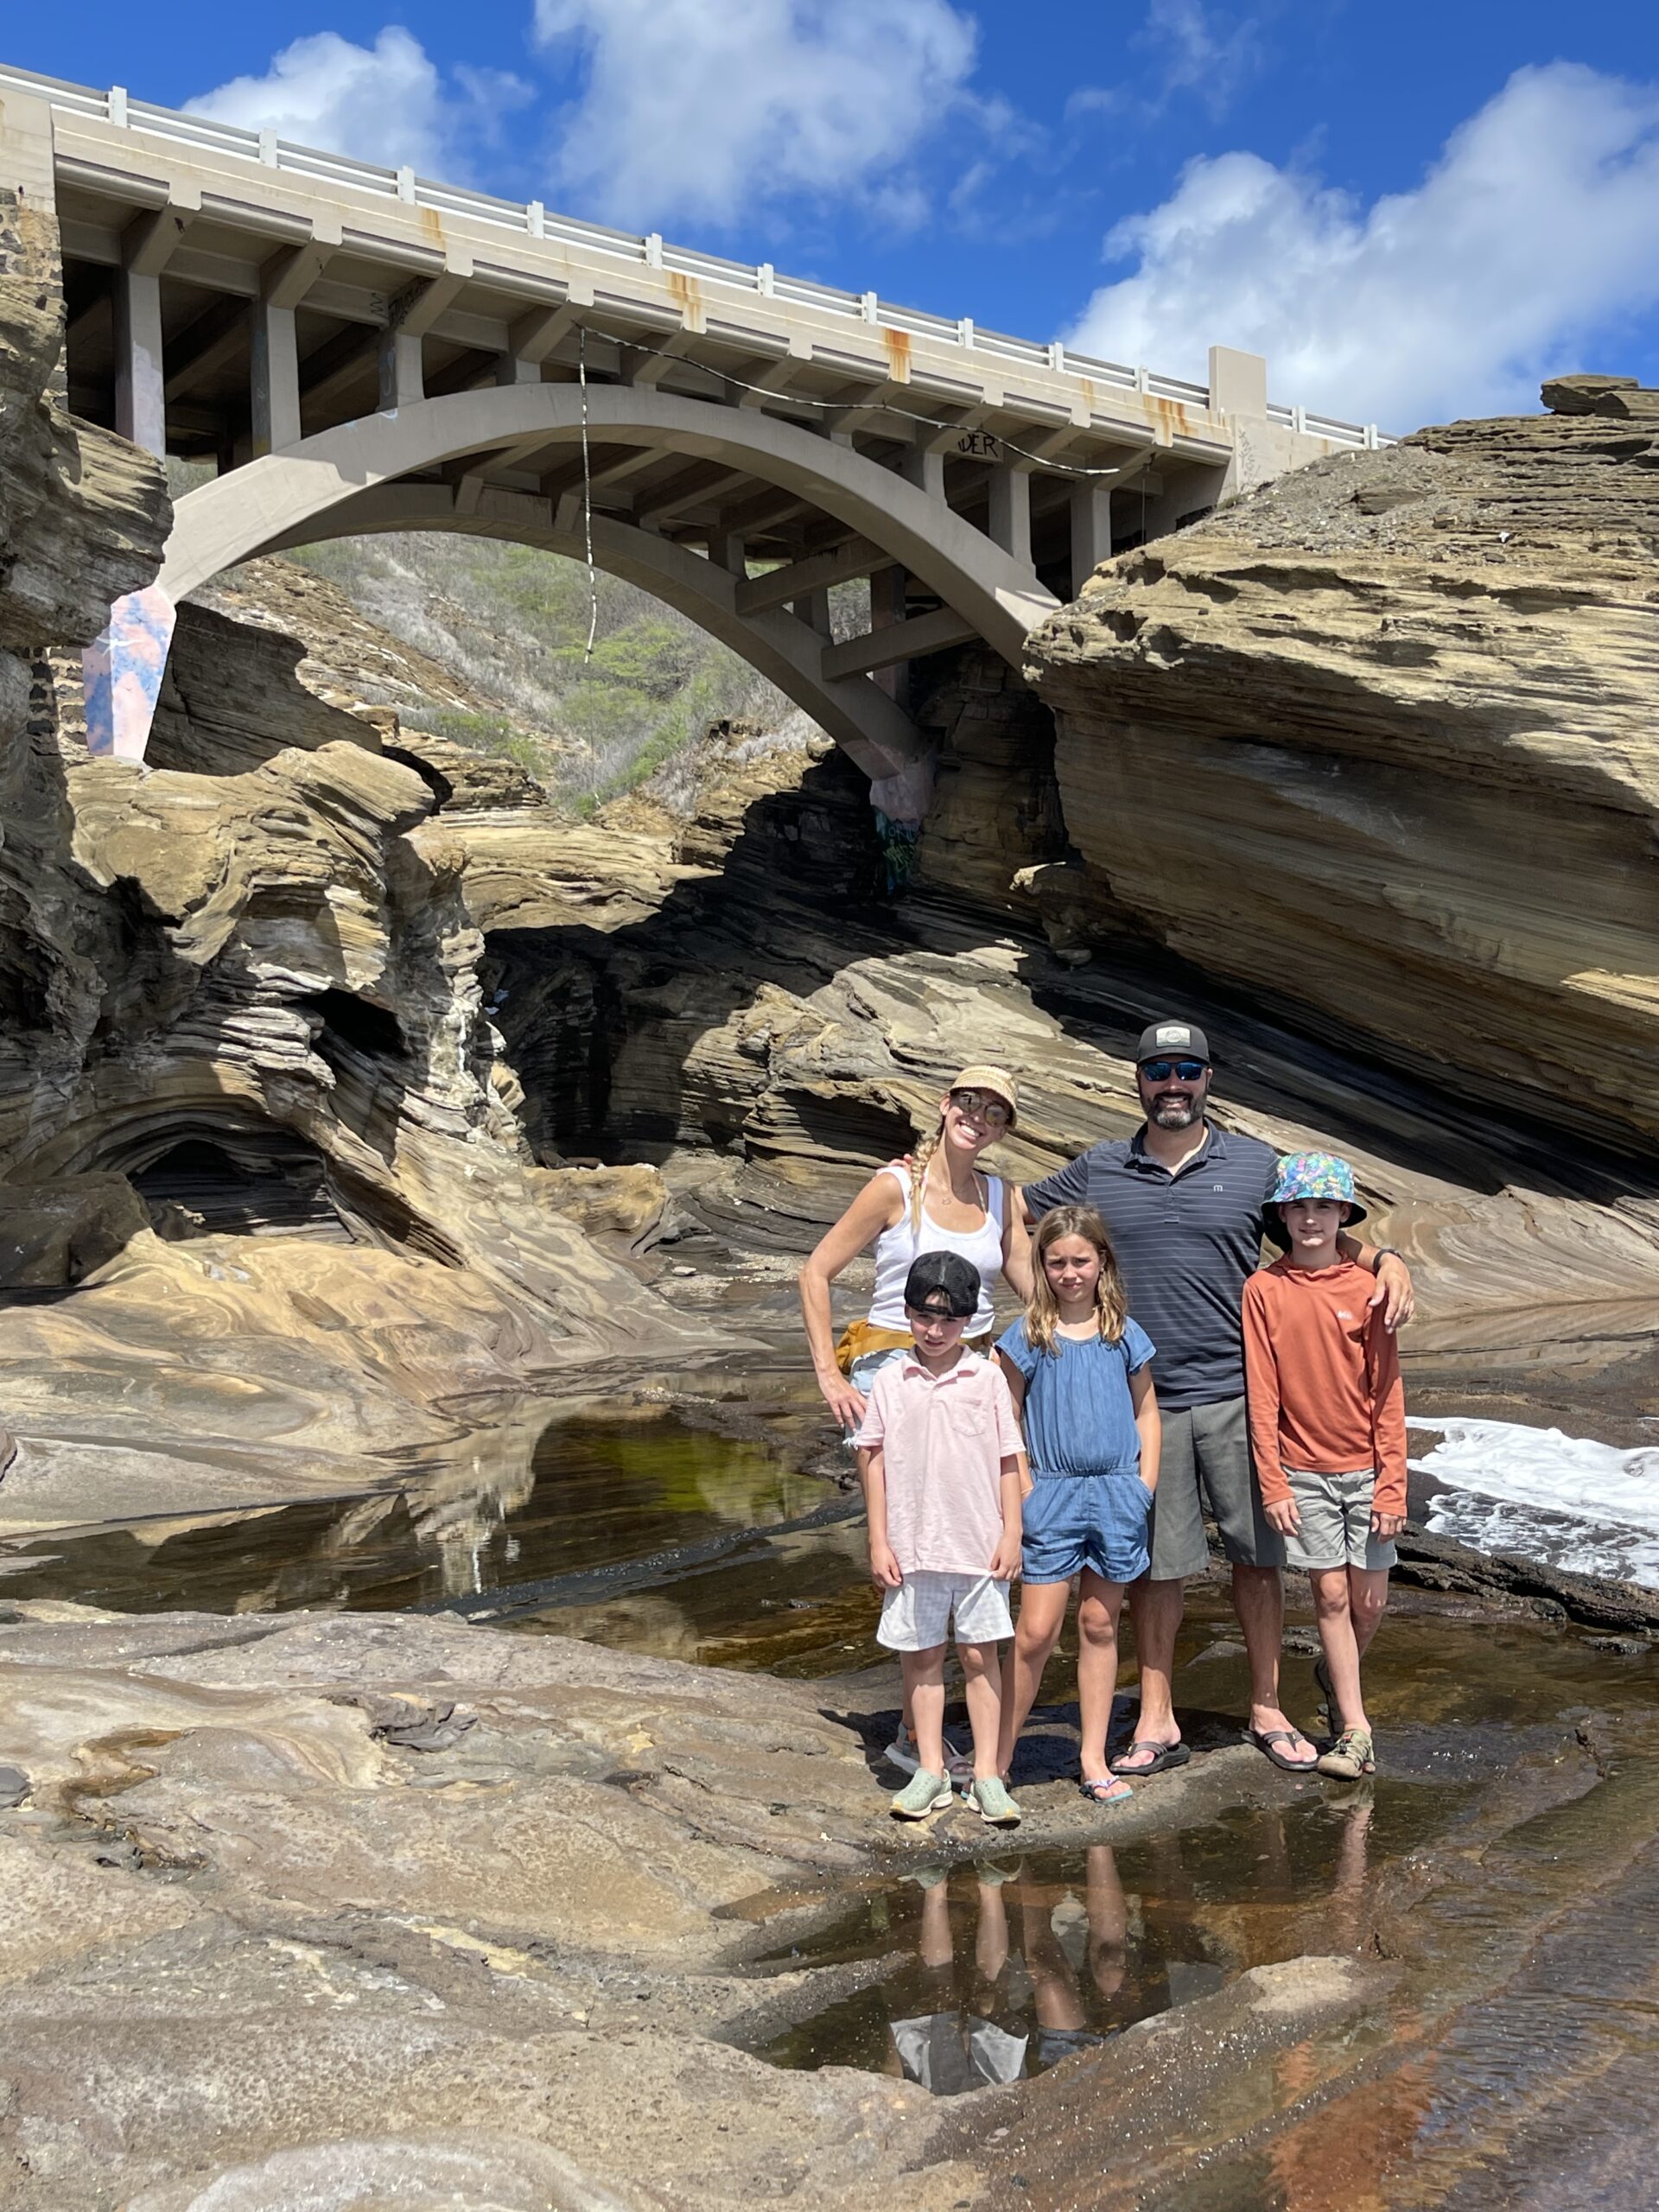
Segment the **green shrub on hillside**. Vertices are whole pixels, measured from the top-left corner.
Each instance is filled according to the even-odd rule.
[[[597,580],[598,621],[592,656],[586,652],[592,609],[586,569],[556,555],[471,536],[437,533],[329,541],[294,556],[337,585],[368,618],[462,677],[472,691],[499,703],[499,716],[434,712],[425,726],[485,751],[505,753],[547,779],[566,799],[595,804],[634,786],[721,716],[746,715],[774,727],[790,713],[787,701],[745,663],[682,615],[634,588],[602,574]]]

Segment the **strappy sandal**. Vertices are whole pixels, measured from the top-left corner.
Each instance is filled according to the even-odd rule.
[[[1078,1788],[1081,1795],[1096,1805],[1107,1805],[1126,1801],[1135,1794],[1129,1783],[1115,1774],[1105,1777],[1091,1779],[1085,1777],[1079,1781]]]
[[[1368,1731],[1352,1727],[1343,1731],[1333,1748],[1319,1758],[1316,1770],[1323,1774],[1344,1780],[1355,1780],[1376,1772],[1373,1738]]]

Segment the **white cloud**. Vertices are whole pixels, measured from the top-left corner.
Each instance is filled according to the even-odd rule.
[[[575,44],[586,60],[586,90],[563,122],[558,145],[559,183],[580,207],[643,227],[691,219],[726,225],[772,200],[804,194],[823,200],[882,197],[887,207],[917,213],[925,207],[912,163],[918,147],[947,118],[962,111],[976,51],[974,22],[940,0],[537,0],[537,32],[545,45]]]
[[[470,146],[490,137],[495,115],[531,98],[529,88],[505,73],[458,68],[455,90],[447,88],[436,66],[409,31],[392,25],[382,30],[372,48],[358,47],[330,30],[299,38],[276,55],[264,77],[242,76],[187,103],[188,110],[247,128],[274,129],[282,138],[391,167],[407,164],[429,176],[459,179],[471,172]]]
[[[1201,0],[1149,0],[1147,24],[1134,43],[1153,49],[1161,59],[1161,99],[1178,92],[1193,92],[1217,115],[1230,104],[1243,77],[1255,69],[1259,59],[1257,24],[1253,17],[1246,17],[1226,33],[1217,30]]]
[[[1380,198],[1370,206],[1245,151],[1191,162],[1168,200],[1117,226],[1106,242],[1109,258],[1135,260],[1133,274],[1096,292],[1070,340],[1084,351],[1203,379],[1209,344],[1229,344],[1267,355],[1273,396],[1398,430],[1445,417],[1535,408],[1541,376],[1585,366],[1616,369],[1618,327],[1659,304],[1659,86],[1639,86],[1571,63],[1521,69],[1485,107],[1458,129],[1416,189]]]

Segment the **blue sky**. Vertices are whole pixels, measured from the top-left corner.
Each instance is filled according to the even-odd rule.
[[[88,0],[74,10],[15,11],[0,43],[8,62],[279,128],[286,135],[642,229],[1031,337],[1063,336],[1107,356],[1200,378],[1211,341],[1267,352],[1273,396],[1403,430],[1425,419],[1534,406],[1541,374],[1592,365],[1659,380],[1659,50],[1653,1],[1613,0],[1575,13],[1525,0],[1395,0],[1386,10],[1352,0],[1096,0],[1094,5],[973,0],[484,0],[474,6],[324,0],[272,11],[176,3],[149,12]]]

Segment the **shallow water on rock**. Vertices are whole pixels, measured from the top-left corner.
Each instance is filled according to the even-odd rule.
[[[1013,1842],[997,1857],[861,1886],[848,1910],[774,1961],[793,1967],[881,1960],[882,1975],[761,2046],[759,2054],[785,2068],[852,2065],[905,2076],[944,2096],[1034,2074],[1168,2007],[1220,1989],[1246,1967],[1287,1956],[1293,1926],[1311,1909],[1329,1915],[1333,1942],[1353,1936],[1368,1881],[1385,1864],[1443,1833],[1472,1792],[1471,1783],[1437,1787],[1386,1779],[1357,1792],[1316,1794],[1285,1810],[1236,1808],[1207,1827],[1116,1846],[1105,1840],[1077,1851],[1020,1853]]]
[[[126,1611],[281,1611],[306,1607],[404,1610],[450,1604],[482,1617],[557,1609],[560,1626],[581,1634],[572,1607],[693,1573],[734,1554],[768,1557],[770,1531],[843,1519],[850,1510],[834,1486],[757,1442],[731,1439],[663,1410],[602,1417],[582,1414],[551,1421],[519,1466],[499,1467],[481,1458],[473,1467],[353,1497],[309,1501],[258,1511],[132,1522],[111,1529],[18,1538],[0,1546],[0,1595],[64,1599]],[[512,1607],[490,1605],[490,1593],[512,1592]]]

